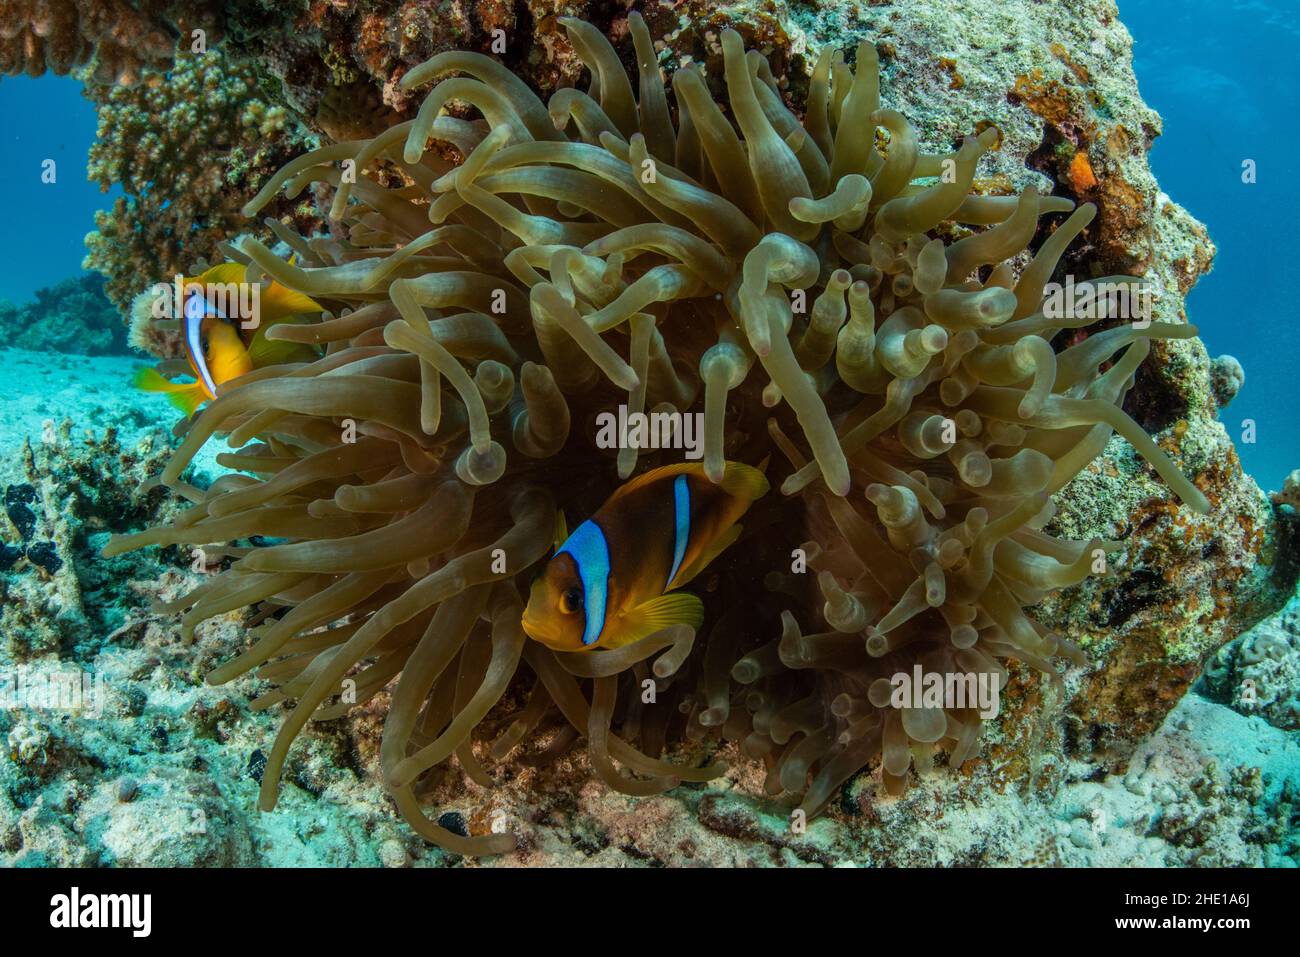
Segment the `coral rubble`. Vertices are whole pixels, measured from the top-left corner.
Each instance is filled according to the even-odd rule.
[[[1300,729],[1300,597],[1296,597],[1280,612],[1221,648],[1206,666],[1204,680],[1208,693],[1246,715],[1258,714],[1275,727],[1294,732]]]

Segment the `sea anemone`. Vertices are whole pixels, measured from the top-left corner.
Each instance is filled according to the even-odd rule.
[[[251,217],[280,190],[332,189],[331,234],[307,239],[271,221],[293,261],[250,239],[233,256],[331,309],[319,323],[271,329],[268,337],[319,345],[319,360],[262,368],[238,380],[186,426],[185,439],[161,477],[194,503],[174,524],[113,539],[106,553],[153,544],[213,545],[234,563],[164,609],[183,613],[183,633],[232,609],[251,609],[250,645],[208,677],[219,684],[254,670],[277,685],[257,705],[291,704],[263,775],[261,807],[273,807],[290,745],[308,722],[332,719],[385,690],[391,695],[380,754],[385,784],[405,818],[428,841],[463,854],[511,850],[512,834],[457,835],[435,824],[420,799],[453,755],[471,779],[489,786],[492,760],[553,761],[583,737],[591,771],[612,789],[641,796],[722,773],[721,750],[767,764],[767,792],[793,794],[811,816],[855,773],[879,761],[885,787],[896,793],[941,750],[953,768],[977,754],[983,718],[973,702],[890,700],[895,675],[1005,675],[1010,659],[1058,679],[1055,658],[1082,662],[1080,651],[1025,615],[1023,607],[1104,568],[1111,541],[1061,542],[1044,532],[1055,494],[1119,432],[1192,509],[1207,510],[1206,498],[1119,406],[1153,340],[1193,337],[1190,325],[1108,322],[1043,308],[1046,283],[1096,209],[1030,189],[1014,197],[974,192],[977,162],[999,137],[991,126],[945,155],[924,155],[906,118],[881,104],[876,49],[859,43],[854,67],[827,50],[814,65],[802,122],[786,103],[765,59],[729,30],[720,35],[728,120],[699,64],[676,70],[669,100],[645,22],[628,15],[639,75],[637,96],[613,46],[588,22],[562,21],[592,81],[542,101],[501,63],[472,52],[445,52],[405,75],[404,90],[435,82],[415,117],[369,139],[327,145],[287,164],[245,209]],[[707,616],[699,634],[681,625],[616,650],[561,654],[524,637],[520,595],[551,549],[559,510],[584,519],[630,474],[673,453],[597,447],[595,416],[616,408],[703,413],[703,469],[718,482],[726,459],[766,465],[779,490],[754,505],[741,540],[702,579]],[[180,481],[187,462],[217,432],[239,451],[222,459],[235,469],[203,492]],[[1092,334],[1056,353],[1055,334],[1087,327]]]

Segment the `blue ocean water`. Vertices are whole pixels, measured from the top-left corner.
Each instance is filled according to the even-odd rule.
[[[97,130],[95,106],[82,95],[80,83],[70,78],[49,75],[34,79],[23,75],[0,79],[0,177],[6,185],[6,225],[0,245],[0,298],[22,303],[37,290],[79,273],[85,252],[84,236],[94,230],[94,211],[109,207],[121,188],[104,195],[97,184],[87,181],[87,155]],[[53,182],[43,182],[44,162],[51,159],[55,162]]]
[[[1211,355],[1232,354],[1244,365],[1247,383],[1222,416],[1247,471],[1265,488],[1279,488],[1288,471],[1300,467],[1300,432],[1294,364],[1300,353],[1300,329],[1294,292],[1300,269],[1290,255],[1289,227],[1300,219],[1297,118],[1300,114],[1300,31],[1296,4],[1287,0],[1243,0],[1226,4],[1218,0],[1118,0],[1121,18],[1135,39],[1134,64],[1142,98],[1162,115],[1165,127],[1150,156],[1155,175],[1166,193],[1206,224],[1218,250],[1213,270],[1188,296],[1188,311]],[[1257,423],[1257,442],[1242,442],[1242,422],[1249,419]],[[1255,161],[1256,183],[1242,183],[1242,162]]]

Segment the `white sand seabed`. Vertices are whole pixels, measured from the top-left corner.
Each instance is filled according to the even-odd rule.
[[[48,421],[56,430],[65,419],[71,421],[73,438],[83,436],[87,430],[99,436],[109,427],[116,427],[121,448],[129,450],[148,433],[157,432],[174,447],[179,443],[168,434],[180,414],[164,395],[143,392],[132,385],[131,377],[136,367],[149,364],[151,359],[116,356],[93,357],[5,348],[0,348],[0,435],[0,474],[7,482],[20,478],[14,470],[22,468],[18,455],[26,438],[35,446],[41,442]],[[208,475],[203,484],[228,470],[216,464],[216,455],[228,449],[223,440],[210,440],[193,461],[197,472]]]

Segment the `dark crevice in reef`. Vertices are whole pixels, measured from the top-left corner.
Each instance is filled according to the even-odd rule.
[[[533,10],[525,0],[517,0],[513,5],[515,29],[507,32],[506,43],[506,52],[501,60],[508,64],[519,64],[526,63],[529,49],[539,33],[540,26],[533,17]]]
[[[1168,585],[1160,575],[1148,569],[1134,569],[1115,587],[1104,594],[1102,600],[1106,614],[1106,625],[1111,628],[1120,626],[1143,609],[1170,601],[1174,596],[1174,589]]]
[[[1145,363],[1136,371],[1135,384],[1121,407],[1149,434],[1156,434],[1172,427],[1188,415],[1189,407],[1186,397],[1179,390],[1174,380],[1154,369],[1154,363]]]
[[[1056,184],[1053,191],[1055,195],[1069,195],[1058,179],[1058,171],[1057,154],[1062,145],[1068,141],[1058,128],[1051,124],[1045,124],[1042,139],[1038,147],[1026,155],[1025,166],[1030,169],[1044,174]]]
[[[1084,720],[1073,714],[1065,716],[1059,726],[1062,738],[1062,749],[1065,754],[1075,758],[1093,760],[1110,752],[1116,743],[1116,729],[1110,723]],[[1104,762],[1076,777],[1075,780],[1103,782],[1111,769]]]
[[[1300,513],[1277,506],[1276,513],[1278,517],[1277,526],[1278,542],[1277,553],[1278,557],[1274,564],[1272,578],[1278,593],[1288,595],[1293,593],[1300,578]]]

